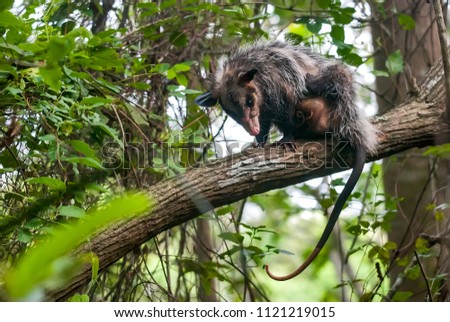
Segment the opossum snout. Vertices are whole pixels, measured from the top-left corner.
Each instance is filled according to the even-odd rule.
[[[241,123],[244,128],[250,135],[255,136],[259,134],[260,130],[259,118],[255,115],[246,114],[241,120]]]
[[[243,123],[243,126],[246,131],[251,135],[254,136],[258,135],[260,131],[259,126],[258,127],[248,123]]]
[[[260,132],[259,112],[259,108],[255,106],[251,107],[246,106],[242,108],[243,115],[242,116],[240,120],[240,123],[244,128],[250,135],[255,136],[259,134]]]

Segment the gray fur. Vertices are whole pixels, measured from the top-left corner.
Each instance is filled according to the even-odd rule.
[[[295,133],[291,133],[293,126],[292,112],[301,101],[309,96],[324,97],[330,107],[330,121],[329,128],[340,140],[348,140],[354,148],[361,147],[371,154],[376,152],[377,135],[374,127],[357,107],[354,84],[349,69],[344,65],[334,60],[326,59],[308,48],[278,41],[263,42],[259,41],[234,50],[213,79],[210,91],[211,97],[219,101],[226,112],[230,111],[239,113],[244,107],[240,106],[239,96],[243,95],[236,84],[238,74],[254,69],[259,70],[252,80],[256,89],[256,94],[261,98],[259,108],[259,120],[261,131],[256,137],[258,142],[266,142],[271,125],[275,125],[284,135],[287,140],[295,137]],[[231,115],[239,123],[239,116]]]

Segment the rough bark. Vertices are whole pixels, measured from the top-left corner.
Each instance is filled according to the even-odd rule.
[[[318,142],[323,144],[307,149],[305,154],[289,152],[273,147],[247,149],[243,152],[191,168],[183,174],[160,182],[149,189],[148,193],[154,198],[156,206],[148,215],[109,228],[85,245],[84,250],[93,252],[99,257],[100,269],[104,269],[125,255],[129,251],[165,230],[178,225],[214,208],[234,202],[251,195],[256,194],[302,182],[314,178],[345,170],[336,162],[331,161],[330,148],[321,149],[324,143]],[[450,130],[440,117],[442,109],[444,93],[442,83],[443,76],[441,65],[436,65],[431,69],[426,81],[420,90],[418,96],[409,98],[406,102],[384,115],[376,118],[373,123],[380,129],[378,155],[371,155],[367,161],[373,161],[415,147],[422,147],[436,144],[435,138]],[[47,301],[63,300],[88,283],[91,277],[90,267],[86,266],[62,289],[52,291],[47,294]],[[351,151],[341,154],[348,164],[351,164]]]

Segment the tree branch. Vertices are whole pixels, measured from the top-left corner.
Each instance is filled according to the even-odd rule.
[[[447,122],[450,122],[450,61],[448,49],[447,30],[444,18],[442,7],[442,0],[433,0],[433,5],[436,17],[436,22],[438,27],[439,33],[438,32],[441,47],[441,51],[445,78],[446,102],[445,119],[446,117]]]
[[[104,269],[125,255],[129,251],[162,232],[194,218],[214,208],[235,202],[248,196],[287,186],[345,170],[336,154],[330,154],[330,147],[321,148],[326,145],[322,142],[313,146],[308,144],[304,146],[304,154],[289,152],[277,148],[248,149],[242,153],[191,168],[183,174],[160,182],[147,191],[156,201],[156,207],[147,215],[109,228],[90,241],[81,251],[92,251],[99,257],[100,269]],[[368,161],[380,159],[414,147],[421,147],[449,142],[449,129],[441,116],[445,102],[444,75],[441,62],[431,68],[417,96],[409,98],[390,112],[375,119],[374,124],[380,129],[378,155],[371,155]],[[90,281],[91,275],[90,266],[85,266],[64,288],[47,293],[47,301],[64,300]],[[342,155],[347,164],[351,164],[352,154],[348,151]]]

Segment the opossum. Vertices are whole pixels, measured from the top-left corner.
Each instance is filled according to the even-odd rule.
[[[376,154],[377,132],[374,127],[356,106],[356,96],[353,79],[349,70],[344,64],[324,57],[308,48],[279,41],[259,41],[234,50],[213,77],[209,91],[197,97],[195,101],[200,106],[211,107],[219,103],[225,112],[244,128],[248,133],[255,137],[258,144],[263,145],[267,142],[270,129],[273,124],[284,134],[279,144],[289,146],[294,139],[313,139],[318,138],[331,131],[336,139],[348,142],[355,152],[353,170],[331,213],[329,220],[320,239],[315,248],[304,264],[292,273],[285,276],[276,276],[270,273],[266,265],[267,274],[272,278],[278,280],[287,280],[300,274],[317,256],[327,241],[344,206],[362,172],[367,153]]]

